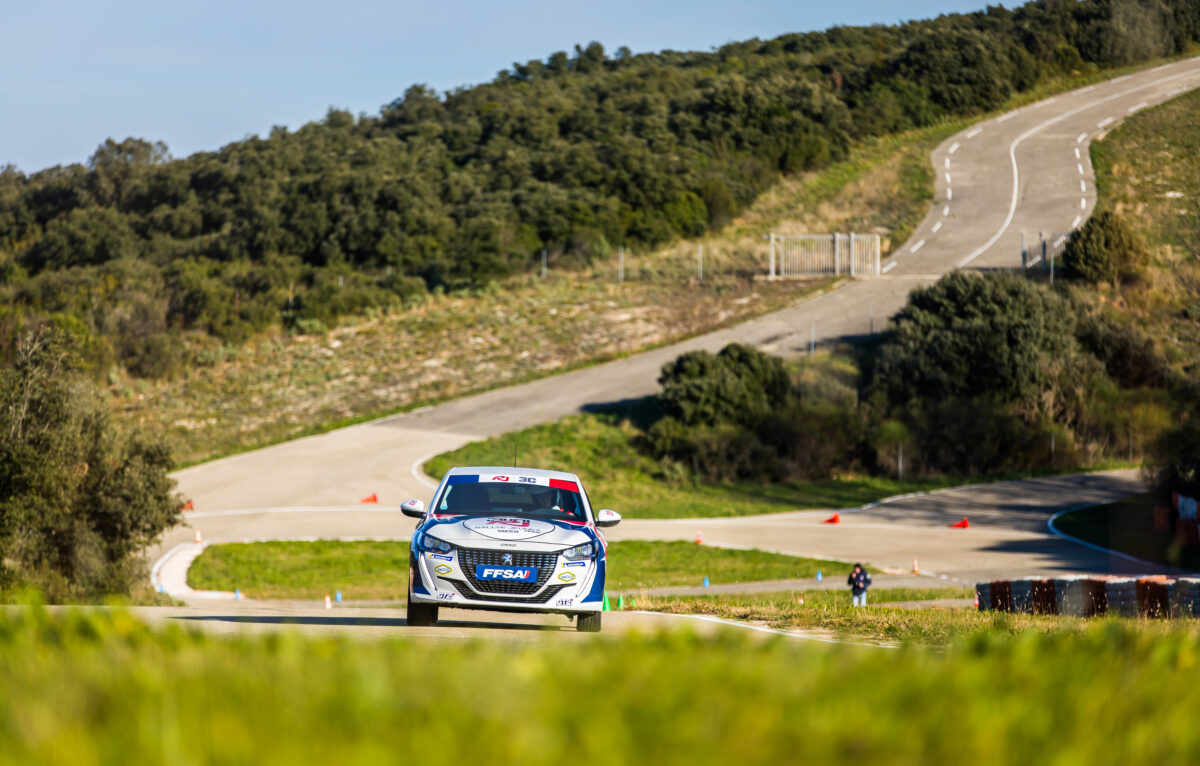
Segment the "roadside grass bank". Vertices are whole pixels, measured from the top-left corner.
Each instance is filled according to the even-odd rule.
[[[557,764],[570,757],[591,763],[770,764],[798,762],[935,763],[1192,763],[1200,758],[1200,740],[1192,724],[1200,696],[1192,671],[1200,649],[1196,628],[1107,621],[1068,630],[1011,632],[1005,624],[985,628],[936,652],[837,646],[723,631],[707,639],[682,631],[649,636],[611,636],[529,645],[308,638],[292,633],[219,637],[181,629],[151,630],[127,613],[11,608],[0,612],[0,754],[14,763],[432,763]],[[581,700],[600,701],[581,716]]]
[[[231,591],[238,589],[249,598],[317,600],[339,591],[346,600],[404,600],[408,592],[408,544],[404,542],[357,541],[278,541],[209,545],[187,572],[189,584],[196,589]],[[622,541],[610,543],[606,586],[611,591],[632,591],[643,588],[700,585],[706,575],[713,584],[814,577],[819,569],[826,573],[846,571],[845,563],[750,550],[735,550],[683,542]]]
[[[783,629],[796,628],[823,630],[845,638],[940,646],[959,639],[983,636],[994,638],[1013,637],[1030,633],[1082,632],[1104,623],[1117,623],[1157,634],[1168,634],[1175,630],[1196,631],[1196,621],[1184,620],[1180,629],[1170,625],[1179,621],[1115,618],[1081,618],[977,611],[972,608],[875,608],[888,603],[971,598],[975,592],[968,588],[942,589],[871,589],[867,598],[872,605],[865,608],[851,607],[849,593],[842,591],[798,591],[789,593],[701,596],[635,596],[635,608],[665,613],[705,615]]]
[[[1200,571],[1200,547],[1182,545],[1177,541],[1173,530],[1155,529],[1155,501],[1152,495],[1144,494],[1113,503],[1088,507],[1066,513],[1055,519],[1055,527],[1064,534],[1146,561],[1193,571]]]
[[[638,449],[638,440],[645,436],[640,424],[645,422],[653,402],[645,400],[625,409],[569,416],[557,421],[468,444],[458,449],[435,456],[424,464],[425,471],[439,480],[451,467],[466,465],[508,465],[515,456],[520,465],[573,472],[581,475],[594,508],[611,508],[630,518],[674,518],[739,516],[807,509],[851,509],[895,495],[936,490],[981,482],[1023,478],[1017,474],[982,477],[946,477],[906,480],[877,476],[847,476],[815,481],[772,484],[741,481],[709,484],[696,481],[665,466]],[[1091,467],[1095,470],[1130,466],[1114,463]]]

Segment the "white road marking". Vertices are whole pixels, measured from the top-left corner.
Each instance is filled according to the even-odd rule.
[[[971,139],[981,133],[983,129],[982,127],[977,127],[966,134],[966,139]]]
[[[947,191],[947,200],[951,202],[953,197],[952,193],[952,189],[948,188]]]
[[[894,260],[882,269],[882,273],[887,273],[898,264]]]
[[[954,154],[958,149],[960,145],[959,143],[954,143],[949,149],[949,154]]]
[[[1074,231],[1078,227],[1082,219],[1079,215],[1074,220],[1071,227]]]
[[[1079,174],[1084,174],[1084,169],[1081,163],[1077,163],[1077,166]]]
[[[950,168],[950,159],[948,156],[945,160],[944,165],[947,170]]]
[[[925,240],[920,240],[910,248],[910,252],[914,253],[921,249],[925,244]]]
[[[942,227],[943,226],[943,222],[939,221],[933,226],[932,231],[933,233],[937,233]]]
[[[1081,133],[1077,138],[1077,143],[1082,143],[1087,137],[1087,133]]]
[[[1129,113],[1133,113],[1145,108],[1149,106],[1148,102],[1143,102],[1131,107],[1126,111]]]
[[[1077,96],[1094,90],[1098,86],[1092,85],[1074,92]]]
[[[945,205],[943,209],[943,216],[948,216],[950,211],[950,209],[949,205]]]
[[[1011,143],[1009,153],[1013,177],[1013,181],[1009,212],[1004,222],[994,235],[980,247],[957,263],[960,269],[984,253],[1002,237],[1012,223],[1016,211],[1020,187],[1020,177],[1016,154],[1017,147],[1027,138],[1048,127],[1075,115],[1125,96],[1135,91],[1159,85],[1193,75],[1193,70],[1180,73],[1122,91],[1057,115],[1024,132]],[[1086,209],[1086,197],[1081,202],[1081,209]]]
[[[1079,159],[1081,158],[1081,153],[1079,148],[1078,146],[1074,148],[1076,158]]]
[[[1086,184],[1086,182],[1082,181],[1080,183],[1081,189],[1081,193],[1086,193],[1087,189]]]
[[[945,179],[947,184],[951,184],[951,176],[949,172],[945,173]]]
[[[1130,79],[1133,75],[1126,75],[1112,80],[1111,79],[1110,83],[1116,83],[1124,81]]]
[[[1102,128],[1106,127],[1106,126],[1111,124],[1115,121],[1112,117],[1107,117],[1098,123],[1097,127]]]
[[[1055,102],[1057,100],[1055,96],[1038,103],[1034,105],[1034,108],[1039,109],[1050,104]]]
[[[996,121],[1002,123],[1016,116],[1017,112],[1013,111],[1001,116]]]
[[[1168,92],[1166,95],[1170,97],[1180,94],[1186,91],[1186,88],[1177,88]]]

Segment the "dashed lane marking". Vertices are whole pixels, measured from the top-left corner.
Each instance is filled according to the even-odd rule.
[[[954,143],[949,149],[949,154],[953,155],[958,149],[960,145],[959,143]]]
[[[1171,97],[1186,92],[1187,88],[1175,88],[1167,93],[1167,97]]]
[[[952,189],[948,188],[947,191],[947,200],[951,202],[953,198]]]
[[[977,127],[966,134],[966,139],[971,139],[980,134],[984,129],[980,127]]]
[[[1082,143],[1087,137],[1087,133],[1082,133],[1076,139],[1077,143]]]
[[[1050,104],[1055,102],[1058,98],[1049,98],[1034,105],[1034,108],[1039,109],[1044,107]]]
[[[1002,123],[1016,116],[1017,112],[1013,111],[1015,112],[1010,112],[997,118],[997,122]]]
[[[1100,128],[1103,128],[1113,123],[1115,119],[1111,117],[1107,117],[1099,122],[1097,126]]]
[[[1086,93],[1093,90],[1098,86],[1092,85],[1074,92],[1078,95]]]
[[[1082,198],[1084,199],[1081,199],[1081,209],[1086,209],[1086,206],[1087,202],[1086,198]]]
[[[897,265],[897,262],[894,260],[882,269],[882,273],[887,273]]]
[[[1077,145],[1074,149],[1075,155],[1077,159],[1081,159],[1081,152],[1078,146]]]
[[[925,240],[920,240],[910,248],[910,252],[914,253],[921,249],[925,244]]]
[[[949,157],[948,156],[945,160],[944,165],[947,170],[951,167],[950,166],[951,162]]]
[[[951,184],[951,176],[949,172],[945,173],[945,178],[947,185]]]
[[[1118,83],[1130,79],[1133,75],[1126,75],[1121,77],[1116,78],[1110,81],[1110,83]]]
[[[1084,169],[1081,163],[1077,163],[1077,166],[1079,174],[1084,174]]]
[[[1128,109],[1127,112],[1131,114],[1141,110],[1149,106],[1148,102],[1142,102]]]
[[[1080,216],[1076,216],[1071,227],[1074,231],[1078,227],[1082,219]]]
[[[933,227],[932,231],[933,233],[937,233],[942,227],[943,223],[939,220]]]
[[[1081,189],[1081,193],[1086,193],[1087,189],[1086,184],[1086,182],[1082,181],[1080,183]]]
[[[945,205],[943,209],[943,216],[948,216],[950,211],[950,209],[949,205]]]

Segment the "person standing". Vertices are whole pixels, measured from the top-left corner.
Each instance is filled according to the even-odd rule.
[[[848,578],[848,584],[851,588],[852,598],[852,605],[856,607],[867,605],[867,590],[871,584],[871,579],[869,575],[860,563],[856,563]]]

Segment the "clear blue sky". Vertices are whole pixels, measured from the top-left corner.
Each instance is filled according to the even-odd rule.
[[[707,50],[727,42],[844,25],[887,23],[985,7],[986,0],[607,0],[596,2],[529,0],[402,3],[379,0],[239,0],[115,0],[106,3],[93,0],[0,0],[0,166],[10,162],[28,173],[57,164],[83,162],[105,138],[133,136],[166,142],[173,156],[184,156],[283,125],[293,128],[323,116],[330,106],[373,114],[418,81],[442,91],[492,79],[500,69],[598,39],[610,53],[623,45],[636,52],[663,50]]]

